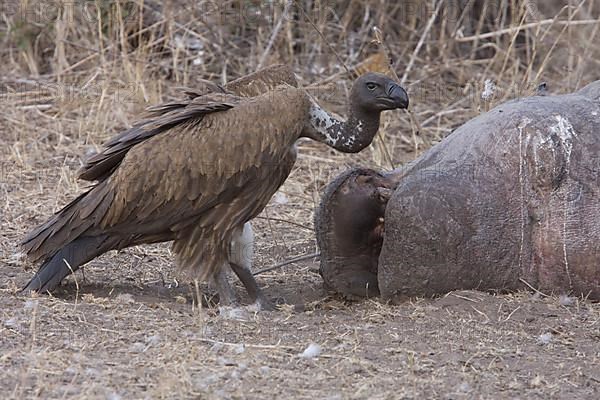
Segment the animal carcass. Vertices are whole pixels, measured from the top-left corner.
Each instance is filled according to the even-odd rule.
[[[600,300],[600,80],[572,94],[549,96],[537,96],[507,102],[469,121],[409,165],[385,175],[372,171],[347,172],[334,181],[327,190],[316,221],[318,239],[322,254],[321,271],[327,284],[342,293],[353,295],[370,295],[380,293],[386,299],[442,294],[455,289],[513,290],[529,286],[548,293],[569,294]],[[338,208],[354,209],[357,213],[369,203],[375,207],[382,201],[381,189],[395,188],[385,208],[384,219],[367,224],[358,217],[356,223],[343,219],[352,213],[340,213]],[[367,225],[370,235],[380,232],[380,242],[371,240],[374,245],[366,249],[364,236],[356,235],[352,244],[335,229],[344,224],[346,233]],[[361,253],[348,255],[348,248],[365,248]],[[376,273],[377,278],[364,278],[369,268]]]

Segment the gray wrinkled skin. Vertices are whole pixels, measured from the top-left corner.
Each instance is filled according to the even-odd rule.
[[[600,80],[572,94],[556,96],[537,96],[505,103],[466,123],[411,164],[393,173],[399,183],[385,210],[385,232],[378,265],[378,285],[383,299],[400,299],[412,296],[429,296],[457,289],[512,290],[527,287],[524,282],[546,293],[581,295],[600,301]]]

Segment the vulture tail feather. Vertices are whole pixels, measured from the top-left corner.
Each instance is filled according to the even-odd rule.
[[[36,274],[25,287],[25,291],[50,291],[56,287],[63,278],[100,254],[119,246],[121,238],[117,235],[110,235],[101,228],[102,220],[110,207],[114,198],[114,193],[106,182],[102,182],[79,196],[43,224],[29,233],[21,243],[23,250],[31,261],[42,261],[42,265]]]
[[[56,252],[69,243],[82,236],[95,236],[101,233],[97,228],[112,202],[115,194],[107,183],[101,183],[79,196],[41,225],[29,233],[21,242],[24,251],[32,261],[47,260]],[[97,231],[91,234],[90,230]]]
[[[99,255],[114,248],[115,243],[105,234],[100,236],[80,237],[69,243],[58,251],[43,263],[38,271],[22,290],[25,291],[36,291],[40,292],[51,291],[67,276],[78,269],[81,266]]]

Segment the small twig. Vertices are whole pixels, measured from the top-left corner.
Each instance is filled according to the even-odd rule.
[[[78,300],[79,296],[79,293],[80,289],[78,281],[74,271],[71,266],[67,260],[63,258],[62,260],[66,265],[70,271],[74,278],[76,287],[75,303],[74,304],[76,308]]]
[[[408,113],[410,121],[411,121],[411,128],[413,133],[415,144],[415,155],[418,156],[418,148],[416,140],[416,137],[419,136],[424,140],[425,144],[429,146],[430,148],[431,144],[429,140],[425,140],[425,136],[421,136],[422,129],[422,127],[417,118],[411,107],[409,105],[409,108],[405,111]]]
[[[320,256],[320,253],[312,253],[314,254],[310,254],[296,257],[282,262],[255,272],[252,274],[256,276],[260,274],[274,270],[293,263],[306,260],[308,259],[315,258]]]
[[[260,349],[271,349],[278,350],[280,349],[285,351],[294,350],[294,347],[290,346],[280,345],[264,345],[258,344],[240,343],[225,342],[223,341],[206,338],[199,338],[199,340],[204,342],[226,346],[234,346],[236,347],[242,344],[244,345],[244,347]]]
[[[18,107],[17,108],[24,111],[29,110],[35,109],[43,111],[46,110],[50,109],[54,106],[51,104],[36,104],[32,105],[26,105]]]
[[[547,297],[551,297],[551,296],[544,293],[534,287],[522,278],[520,278],[518,279],[532,290],[541,295],[542,296]]]
[[[479,301],[469,298],[468,297],[459,295],[455,293],[451,293],[452,296],[458,298],[472,302],[476,303],[480,302]]]
[[[559,25],[585,25],[598,24],[600,21],[600,19],[592,20],[584,20],[562,21],[556,21],[553,19],[547,19],[542,21],[525,24],[515,27],[507,28],[496,31],[483,34],[470,36],[461,38],[454,38],[458,42],[466,42],[495,37],[513,33],[519,31],[537,27],[542,26],[554,24]]]
[[[476,307],[472,306],[470,307],[479,314],[485,317],[486,321],[482,322],[485,324],[489,323],[491,321],[487,314],[477,309]]]
[[[196,279],[194,279],[194,286],[196,297],[197,306],[196,310],[200,315],[202,312],[202,295],[199,286],[199,281]]]
[[[412,68],[419,52],[427,37],[429,33],[441,7],[445,3],[441,0],[437,5],[435,10],[428,21],[426,25],[423,33],[412,54],[408,64],[403,75],[402,79],[400,80],[400,84],[403,85],[407,79],[408,75]]]
[[[292,225],[296,226],[303,229],[313,232],[313,229],[304,225],[288,220],[279,218],[260,216],[259,216],[255,218],[258,219],[262,219],[270,221],[286,223]]]
[[[522,306],[519,306],[513,310],[503,321],[503,322],[507,322],[521,307]]]
[[[37,299],[33,306],[32,314],[30,324],[31,339],[30,346],[30,351],[33,351],[34,345],[35,347],[36,337],[36,324],[37,318],[38,304]]]
[[[297,4],[298,8],[299,8],[307,22],[312,26],[322,39],[328,48],[334,55],[346,71],[348,75],[351,75],[351,72],[341,57],[331,45],[323,34],[310,18],[309,18],[304,9],[298,2]]]
[[[287,1],[284,7],[283,12],[274,28],[268,43],[260,59],[256,69],[261,69],[274,43],[274,42],[278,35],[281,29],[282,23],[286,15],[288,15],[289,9],[293,2],[293,1],[289,0],[291,1]]]
[[[445,109],[438,112],[429,117],[422,122],[421,126],[427,126],[436,119],[450,114],[459,113],[463,113],[469,109],[463,108],[453,108],[459,105],[467,99],[465,96],[464,98],[449,106]]]

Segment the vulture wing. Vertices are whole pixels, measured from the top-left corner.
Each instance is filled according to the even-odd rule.
[[[210,103],[204,97],[208,95],[231,93],[238,96],[249,97],[257,96],[284,84],[296,87],[297,82],[292,71],[286,65],[274,65],[234,80],[224,87],[204,80],[200,89],[182,88],[182,92],[188,98],[180,101],[171,102],[148,108],[144,119],[135,123],[133,127],[106,142],[102,151],[88,159],[79,172],[79,178],[88,181],[103,180],[107,178],[119,164],[127,152],[134,146],[153,136],[171,128],[181,121],[187,119],[192,114],[197,116],[216,111],[224,111],[229,105],[225,103]]]
[[[23,248],[34,259],[47,259],[78,239],[103,237],[103,243],[110,242],[110,248],[121,248],[137,244],[172,240],[181,265],[200,272],[199,277],[204,278],[224,263],[233,230],[259,213],[289,174],[295,160],[293,145],[302,130],[310,105],[310,100],[302,90],[288,86],[283,87],[256,97],[244,98],[223,94],[214,94],[196,97],[185,107],[168,107],[157,118],[142,122],[135,128],[113,139],[110,146],[117,151],[127,148],[121,162],[116,164],[102,164],[104,169],[95,175],[103,178],[95,187],[75,200],[25,239]]]
[[[57,241],[57,245],[66,241],[68,237],[78,235],[99,221],[88,221],[80,223],[75,227],[69,228],[71,222],[79,222],[74,219],[76,213],[81,221],[93,214],[106,197],[112,197],[107,189],[109,185],[103,183],[116,169],[125,155],[131,148],[147,139],[187,121],[201,121],[207,114],[230,109],[240,100],[234,96],[218,95],[214,94],[196,98],[184,107],[165,113],[157,118],[144,120],[132,128],[115,137],[107,143],[105,152],[99,154],[94,157],[94,164],[90,163],[89,175],[94,176],[102,182],[87,192],[80,195],[45,223],[28,234],[22,242],[25,251],[32,256],[34,260],[46,257],[48,252],[40,249],[47,238],[53,236]],[[111,159],[111,154],[120,154],[119,160],[115,162],[116,156]]]
[[[146,117],[133,125],[133,127],[114,137],[104,144],[104,150],[88,159],[79,173],[79,178],[90,181],[97,180],[101,181],[107,178],[121,162],[125,155],[132,147],[185,121],[194,119],[198,122],[207,114],[215,112],[228,110],[234,106],[235,101],[232,97],[216,94],[208,94],[196,97],[188,101],[167,103],[157,106],[148,108]]]

